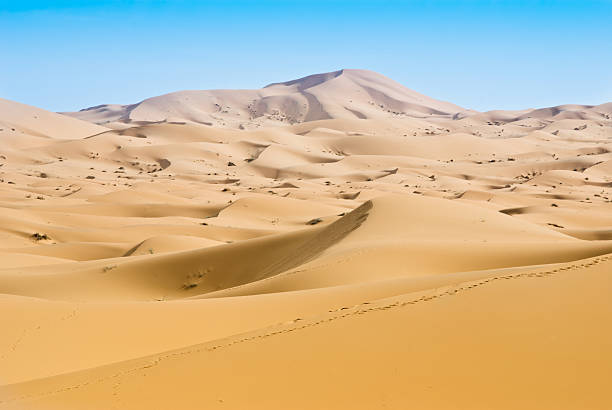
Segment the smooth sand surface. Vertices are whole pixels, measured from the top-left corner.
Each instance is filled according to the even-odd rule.
[[[612,105],[564,105],[550,108],[478,113],[418,94],[378,74],[362,70],[343,70],[249,90],[183,91],[126,106],[104,105],[63,115],[0,99],[0,409],[428,409],[610,409],[612,398],[608,388],[612,354]]]

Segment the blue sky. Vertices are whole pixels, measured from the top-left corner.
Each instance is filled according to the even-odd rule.
[[[419,92],[477,110],[541,107],[567,103],[594,104],[612,101],[612,0],[513,0],[418,0],[412,1],[284,0],[196,1],[192,0],[72,1],[0,0],[0,97],[56,111],[74,110],[103,103],[134,103],[148,97],[182,89],[253,88],[314,73],[332,71],[342,68],[364,68],[377,71]]]

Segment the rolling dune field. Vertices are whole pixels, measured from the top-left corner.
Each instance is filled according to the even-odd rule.
[[[73,113],[53,113],[0,98],[0,409],[374,409],[610,409],[609,375],[612,359],[612,102],[596,106],[572,105],[514,111],[477,112],[419,94],[379,74],[364,70],[341,70],[248,90],[179,91],[130,105],[101,105]]]

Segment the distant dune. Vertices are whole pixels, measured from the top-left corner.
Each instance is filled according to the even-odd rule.
[[[3,135],[13,135],[17,138],[27,138],[24,136],[37,137],[74,138],[82,138],[97,133],[103,132],[108,130],[107,128],[76,119],[63,115],[54,113],[41,109],[0,98],[0,132],[6,133]]]
[[[98,106],[67,114],[71,116],[100,124],[111,123],[135,123],[169,121],[189,121],[216,126],[236,128],[249,128],[270,125],[289,124],[334,118],[345,119],[357,118],[418,117],[440,116],[450,117],[466,110],[453,104],[439,101],[413,91],[382,75],[371,71],[346,69],[329,73],[313,75],[291,81],[271,84],[259,90],[227,90],[181,91],[147,99],[137,104],[125,106],[109,105]]]
[[[6,100],[0,102],[0,409],[30,410],[189,409],[610,409],[609,371],[612,367],[612,178],[612,103],[504,111],[475,112],[421,95],[379,74],[364,70],[342,70],[269,85],[259,90],[180,91],[129,105],[101,105],[73,113],[54,113]]]

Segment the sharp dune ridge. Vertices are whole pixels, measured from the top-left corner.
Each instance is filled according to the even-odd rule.
[[[382,75],[368,70],[345,69],[270,84],[258,90],[179,91],[130,105],[100,105],[72,113],[54,113],[0,98],[0,409],[23,409],[280,408],[603,409],[612,407],[606,376],[612,364],[610,323],[612,305],[612,103],[504,111],[477,112],[419,94]]]

